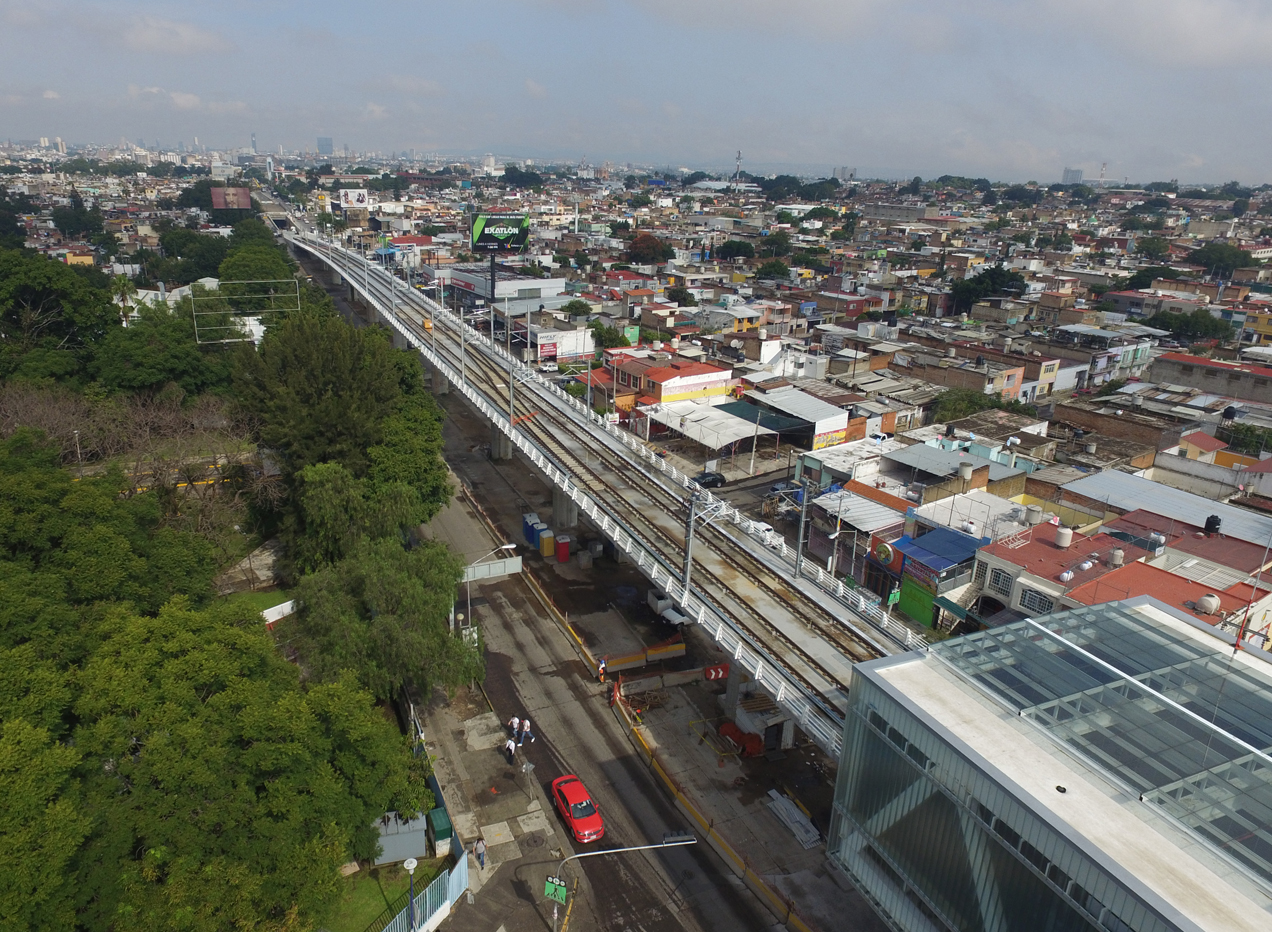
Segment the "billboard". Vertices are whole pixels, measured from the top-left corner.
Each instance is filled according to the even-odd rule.
[[[213,209],[232,209],[251,210],[250,190],[245,187],[212,187],[210,190]]]
[[[340,205],[342,209],[359,208],[369,208],[369,201],[367,189],[341,189],[339,193],[340,195]]]
[[[530,230],[530,222],[528,216],[521,214],[484,214],[480,213],[473,216],[471,235],[471,249],[480,252],[518,252],[526,245]]]

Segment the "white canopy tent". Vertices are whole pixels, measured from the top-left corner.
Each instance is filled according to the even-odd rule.
[[[720,450],[738,441],[776,435],[775,431],[720,410],[714,406],[687,401],[655,405],[641,410],[650,419],[711,450]]]

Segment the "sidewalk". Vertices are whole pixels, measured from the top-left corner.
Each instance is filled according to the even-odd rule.
[[[481,690],[461,689],[452,700],[437,692],[425,714],[426,745],[456,833],[468,852],[470,885],[467,901],[461,900],[445,927],[452,930],[489,932],[502,927],[508,932],[535,932],[552,927],[552,908],[542,895],[545,878],[553,873],[560,859],[573,853],[540,789],[536,774],[527,775],[520,770],[526,754],[518,752],[516,765],[509,765],[502,749],[508,733],[506,725],[491,711]],[[585,897],[577,898],[570,921],[578,928],[597,927]],[[486,839],[486,866],[481,870],[471,849],[478,836]]]

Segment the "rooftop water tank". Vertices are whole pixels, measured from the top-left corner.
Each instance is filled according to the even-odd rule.
[[[973,470],[973,464],[967,462],[959,463],[958,472],[959,476],[964,482],[971,481]]]
[[[1196,604],[1197,610],[1204,614],[1211,615],[1215,614],[1221,606],[1221,601],[1218,595],[1212,593],[1208,593],[1197,600]]]
[[[1026,509],[1026,520],[1028,525],[1033,526],[1041,524],[1043,516],[1043,509],[1038,504],[1029,504]]]
[[[1056,531],[1055,542],[1057,547],[1063,549],[1067,549],[1071,546],[1073,538],[1073,529],[1066,527],[1058,527]]]

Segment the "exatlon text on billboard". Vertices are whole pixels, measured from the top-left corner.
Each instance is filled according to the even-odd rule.
[[[529,217],[519,214],[480,214],[474,214],[471,235],[472,250],[479,252],[517,252],[524,248],[528,240],[530,229]]]

